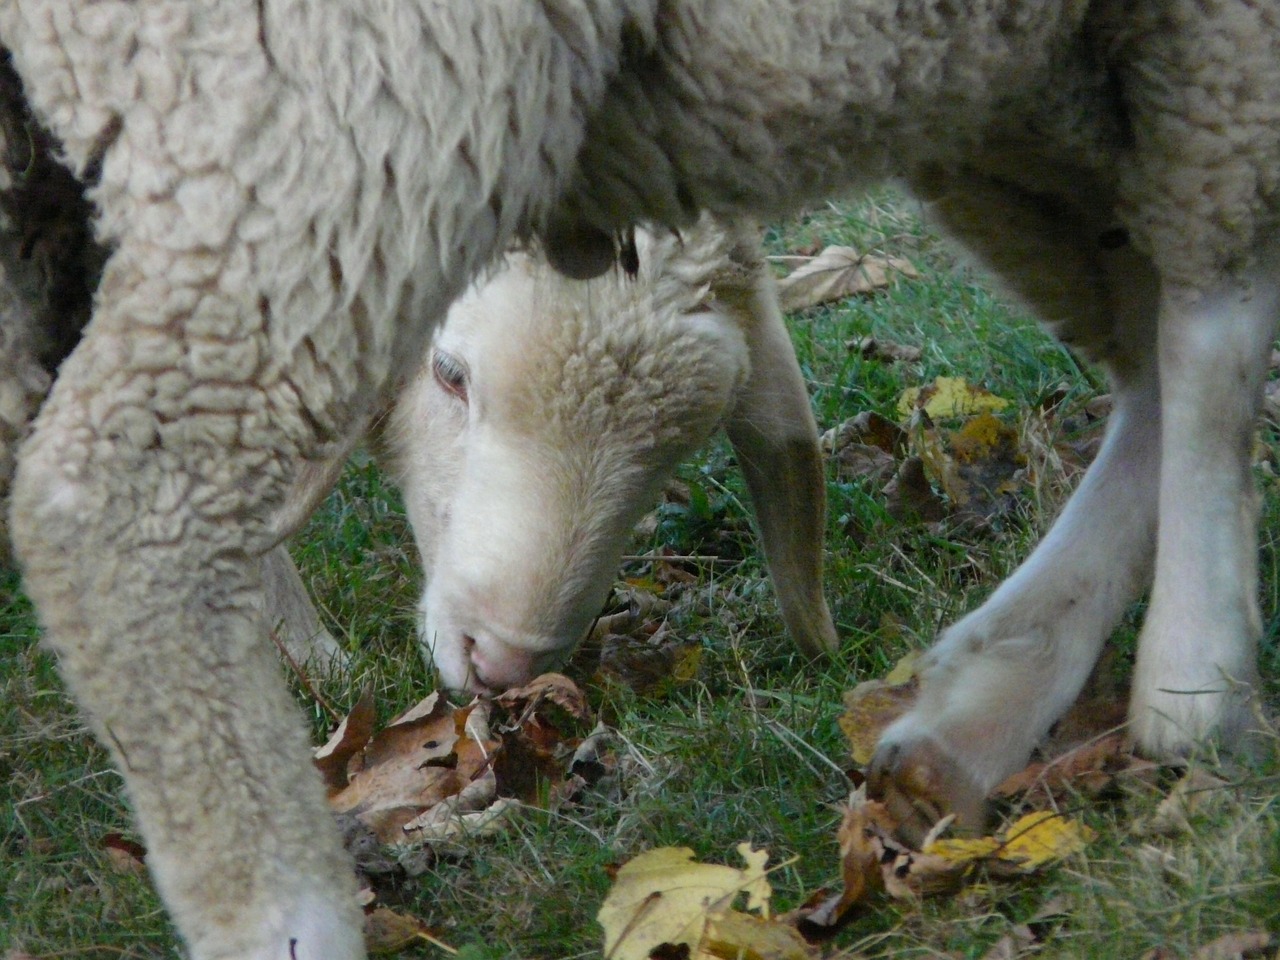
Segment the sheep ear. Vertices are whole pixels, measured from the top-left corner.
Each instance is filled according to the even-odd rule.
[[[825,478],[817,431],[803,378],[779,307],[772,277],[761,263],[750,295],[737,302],[734,311],[741,323],[749,351],[750,372],[725,425],[746,479],[760,530],[765,557],[787,627],[798,647],[809,657],[833,653],[840,643],[821,587],[825,525]]]

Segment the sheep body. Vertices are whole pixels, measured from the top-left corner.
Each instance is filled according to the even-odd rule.
[[[270,522],[302,464],[350,431],[470,277],[513,235],[542,235],[553,261],[581,273],[600,272],[614,230],[636,219],[687,226],[699,210],[772,214],[891,172],[901,175],[941,220],[1065,338],[1105,364],[1116,382],[1117,412],[1104,453],[1045,542],[985,606],[949,630],[930,656],[922,703],[883,738],[872,784],[907,811],[941,800],[972,814],[987,786],[1018,762],[1075,692],[1124,605],[1156,571],[1135,679],[1134,728],[1148,749],[1185,750],[1204,734],[1245,727],[1258,627],[1247,444],[1277,309],[1280,15],[1273,3],[1247,0],[925,0],[701,0],[460,4],[222,0],[218,3],[2,0],[0,33],[32,102],[80,175],[95,175],[100,236],[113,247],[85,338],[64,365],[19,463],[10,521],[30,592],[70,684],[125,773],[159,887],[195,959],[360,957],[350,882],[299,727],[264,646],[249,558],[274,537]]]

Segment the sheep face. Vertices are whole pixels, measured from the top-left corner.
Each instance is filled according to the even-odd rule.
[[[420,621],[422,652],[449,688],[478,691],[521,683],[567,658],[599,612],[635,521],[652,504],[675,465],[708,437],[725,416],[748,372],[747,347],[736,321],[710,301],[701,271],[685,270],[694,251],[673,237],[640,241],[642,269],[635,279],[613,273],[585,283],[566,279],[532,256],[517,254],[455,306],[432,344],[429,359],[401,396],[390,418],[388,445],[420,551],[425,577]]]

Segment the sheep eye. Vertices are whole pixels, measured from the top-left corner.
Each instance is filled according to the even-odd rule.
[[[435,378],[442,388],[462,401],[467,402],[467,384],[468,374],[465,364],[459,359],[453,355],[437,349],[433,352],[432,367]]]

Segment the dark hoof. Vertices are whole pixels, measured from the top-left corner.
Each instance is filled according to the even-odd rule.
[[[988,814],[985,793],[963,769],[935,740],[923,739],[907,743],[880,744],[868,768],[868,795],[882,802],[899,825],[895,831],[900,839],[917,847],[937,822],[949,814],[956,814],[956,825],[967,831],[981,832],[986,823]]]

